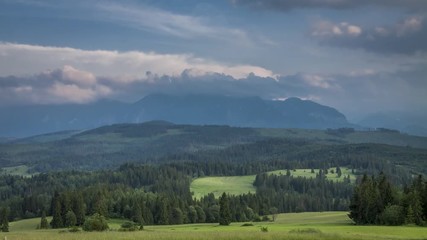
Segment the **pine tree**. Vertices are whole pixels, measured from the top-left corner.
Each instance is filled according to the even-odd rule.
[[[65,222],[64,226],[67,227],[71,227],[76,225],[77,221],[76,216],[72,210],[71,210],[67,212],[65,216]]]
[[[197,212],[195,208],[193,207],[195,206],[190,206],[188,210],[188,218],[190,223],[196,223],[197,221]]]
[[[86,210],[86,208],[84,202],[83,197],[81,192],[77,192],[73,194],[72,205],[72,211],[75,213],[76,217],[76,225],[78,226],[82,226],[85,220]]]
[[[231,213],[229,205],[229,201],[228,197],[225,192],[224,192],[220,198],[220,205],[219,220],[219,224],[222,225],[229,225],[231,222]]]
[[[132,220],[138,224],[139,226],[143,226],[144,222],[142,212],[141,206],[136,202],[135,202],[132,209],[133,209],[133,215]]]
[[[52,199],[51,204],[52,219],[50,223],[50,224],[52,228],[61,228],[64,226],[63,221],[62,215],[61,214],[62,210],[61,205],[61,200],[60,196],[58,192],[55,192],[55,193]]]
[[[0,221],[1,231],[4,232],[9,232],[9,229],[8,210],[7,208],[3,207],[0,212]]]
[[[380,201],[381,207],[381,212],[389,205],[393,204],[395,201],[393,191],[390,183],[387,179],[385,175],[381,172],[379,177],[378,182],[379,195],[381,199],[381,203]]]
[[[157,197],[156,202],[155,209],[154,213],[155,212],[154,220],[156,224],[163,225],[167,225],[169,221],[168,213],[167,202],[166,198]]]
[[[44,210],[42,213],[40,224],[40,229],[48,229],[49,227],[49,225],[46,217],[46,213]]]

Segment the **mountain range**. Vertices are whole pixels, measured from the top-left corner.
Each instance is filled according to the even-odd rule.
[[[343,114],[333,108],[318,104],[312,101],[295,98],[289,98],[283,101],[264,100],[258,97],[234,97],[215,95],[193,95],[177,96],[161,94],[149,95],[134,103],[125,103],[109,100],[103,100],[89,104],[46,105],[0,107],[0,137],[22,137],[59,131],[70,130],[81,130],[119,123],[139,123],[154,120],[162,120],[180,124],[211,125],[225,125],[243,127],[282,128],[296,128],[319,129],[347,127],[352,126]]]

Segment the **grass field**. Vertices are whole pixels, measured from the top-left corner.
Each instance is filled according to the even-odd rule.
[[[194,198],[199,198],[208,194],[212,193],[218,198],[223,192],[225,192],[231,195],[238,195],[250,192],[253,193],[257,190],[252,185],[255,179],[256,175],[249,175],[247,176],[207,177],[205,177],[194,179],[190,186],[190,191],[194,193]],[[345,176],[349,175],[351,181],[354,181],[356,177],[355,175],[351,173],[351,169],[345,168],[341,168],[342,172],[342,176],[339,179],[336,174],[330,173],[326,175],[328,180],[339,181],[343,181],[344,177]],[[311,169],[297,169],[290,172],[293,177],[300,177],[315,178],[316,174],[320,170],[315,170],[315,172],[311,174]],[[285,175],[287,171],[285,170],[279,170],[268,172],[271,174],[281,174]],[[336,169],[332,168],[328,171],[335,170]]]
[[[110,231],[98,233],[89,233],[85,232],[71,233],[64,230],[34,230],[40,219],[32,219],[19,221],[10,223],[10,233],[0,233],[0,239],[15,240],[33,239],[36,240],[48,239],[81,240],[126,239],[130,240],[137,239],[213,239],[217,240],[224,239],[296,239],[300,240],[323,239],[351,240],[396,239],[427,239],[427,228],[423,227],[407,226],[392,227],[382,226],[356,226],[351,223],[347,216],[347,212],[322,212],[320,213],[298,213],[280,214],[275,222],[269,222],[253,223],[253,226],[242,227],[242,223],[233,223],[229,226],[220,226],[217,224],[195,224],[164,226],[145,226],[144,231],[132,232],[121,232],[117,231],[122,220],[110,220]],[[261,227],[267,227],[268,232],[260,232]]]

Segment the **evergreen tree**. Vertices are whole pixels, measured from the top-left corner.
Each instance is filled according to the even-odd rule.
[[[390,183],[383,172],[381,172],[379,176],[378,183],[379,195],[381,200],[380,202],[381,212],[389,205],[393,204],[395,201],[395,200],[392,188]]]
[[[360,186],[363,184],[359,184],[361,185],[355,187],[353,191],[353,194],[350,201],[349,210],[350,208],[349,218],[353,220],[356,224],[362,224],[364,223],[363,218],[363,208],[361,200],[361,193]],[[365,174],[362,179],[362,183],[366,181],[367,181],[367,175]]]
[[[77,221],[76,216],[72,210],[70,210],[65,214],[65,218],[64,227],[71,227],[76,225]]]
[[[170,224],[182,224],[183,222],[183,217],[184,219],[183,213],[181,209],[176,207],[177,208],[173,208],[171,212],[170,220]]]
[[[61,205],[61,201],[60,194],[57,192],[55,192],[53,199],[52,197],[51,205],[52,219],[50,223],[51,227],[54,228],[61,228],[64,226],[63,219],[61,214],[62,210]]]
[[[168,220],[168,212],[166,198],[161,197],[157,197],[156,202],[155,210],[154,213],[155,213],[154,220],[155,224],[163,225],[167,225],[169,221]]]
[[[3,207],[0,212],[0,221],[1,231],[4,232],[9,232],[9,219],[8,221],[9,214],[8,209],[5,207]]]
[[[95,196],[95,203],[94,207],[95,209],[95,213],[97,213],[102,216],[106,218],[108,217],[108,208],[106,199],[104,195],[99,191]]]
[[[69,192],[64,192],[60,194],[61,210],[62,222],[64,225],[64,227],[68,227],[67,222],[67,213],[72,210],[72,208],[70,194]]]
[[[336,173],[338,178],[340,178],[342,175],[342,171],[340,167],[338,165],[336,168]]]
[[[204,211],[200,206],[197,205],[196,204],[195,209],[197,213],[197,219],[199,223],[204,223],[206,220],[206,216]]]
[[[144,222],[143,216],[142,214],[142,210],[140,204],[139,205],[136,201],[133,206],[133,213],[132,220],[140,226],[143,226]]]
[[[188,210],[188,218],[190,223],[196,223],[197,221],[197,212],[194,206],[190,206]]]
[[[219,224],[222,225],[229,225],[231,222],[231,213],[229,205],[229,201],[228,197],[225,192],[224,192],[220,198],[220,203],[219,220]]]
[[[407,224],[413,224],[422,225],[423,221],[422,217],[423,213],[423,211],[421,203],[419,194],[416,189],[412,189],[412,190],[407,196],[409,205],[408,205],[406,221]]]
[[[86,209],[82,193],[79,191],[78,191],[73,194],[72,203],[72,210],[74,213],[76,217],[76,225],[78,226],[82,226],[85,220],[86,210]]]
[[[278,209],[275,207],[271,207],[269,211],[272,216],[272,221],[274,222],[276,220],[278,213]]]
[[[42,211],[42,214],[40,224],[40,229],[48,229],[49,227],[49,226],[46,216],[46,212],[44,211]]]

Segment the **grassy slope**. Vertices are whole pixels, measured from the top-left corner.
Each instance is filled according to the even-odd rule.
[[[255,175],[247,175],[249,176],[215,177],[205,177],[194,179],[190,187],[190,191],[194,193],[194,197],[199,198],[210,193],[214,193],[215,196],[218,197],[224,192],[233,195],[238,195],[250,192],[254,193],[256,190],[253,185],[252,185],[255,179]],[[315,170],[315,173],[311,173],[311,169],[296,169],[295,171],[291,171],[291,175],[295,177],[301,177],[314,178],[319,170]],[[350,179],[354,181],[356,177],[354,174],[352,174],[350,169],[346,168],[342,168],[342,175],[339,179],[336,174],[328,174],[327,177],[329,180],[338,181],[343,181],[344,176],[350,175]],[[270,172],[272,174],[286,174],[286,170],[279,170]],[[329,171],[334,170],[332,167]]]
[[[255,179],[255,175],[249,175],[247,176],[243,176],[221,177],[208,177],[198,178],[194,180],[191,184],[190,189],[191,192],[194,192],[194,197],[199,198],[208,194],[213,193],[217,198],[224,192],[233,195],[239,195],[250,192],[254,193],[256,190],[253,184]]]
[[[146,226],[144,231],[126,233],[114,231],[122,221],[120,220],[110,220],[110,226],[113,230],[108,232],[98,233],[88,233],[84,232],[74,233],[62,233],[58,230],[33,230],[39,221],[39,219],[32,219],[15,222],[10,223],[10,233],[0,233],[0,239],[4,239],[5,235],[9,239],[32,239],[36,240],[47,239],[62,239],[66,240],[70,239],[83,240],[114,239],[213,239],[217,240],[222,239],[298,239],[302,240],[315,239],[361,239],[365,240],[376,239],[424,239],[427,234],[427,228],[423,227],[403,226],[396,227],[378,226],[357,226],[353,225],[347,216],[347,212],[324,212],[320,213],[300,213],[280,214],[275,222],[270,222],[254,223],[254,226],[246,227],[241,227],[242,223],[233,223],[229,226],[218,226],[218,224],[195,224],[164,226]],[[300,229],[309,229],[309,228],[318,230],[322,233],[290,233],[290,231]],[[261,226],[268,227],[268,232],[265,233],[260,231]]]

